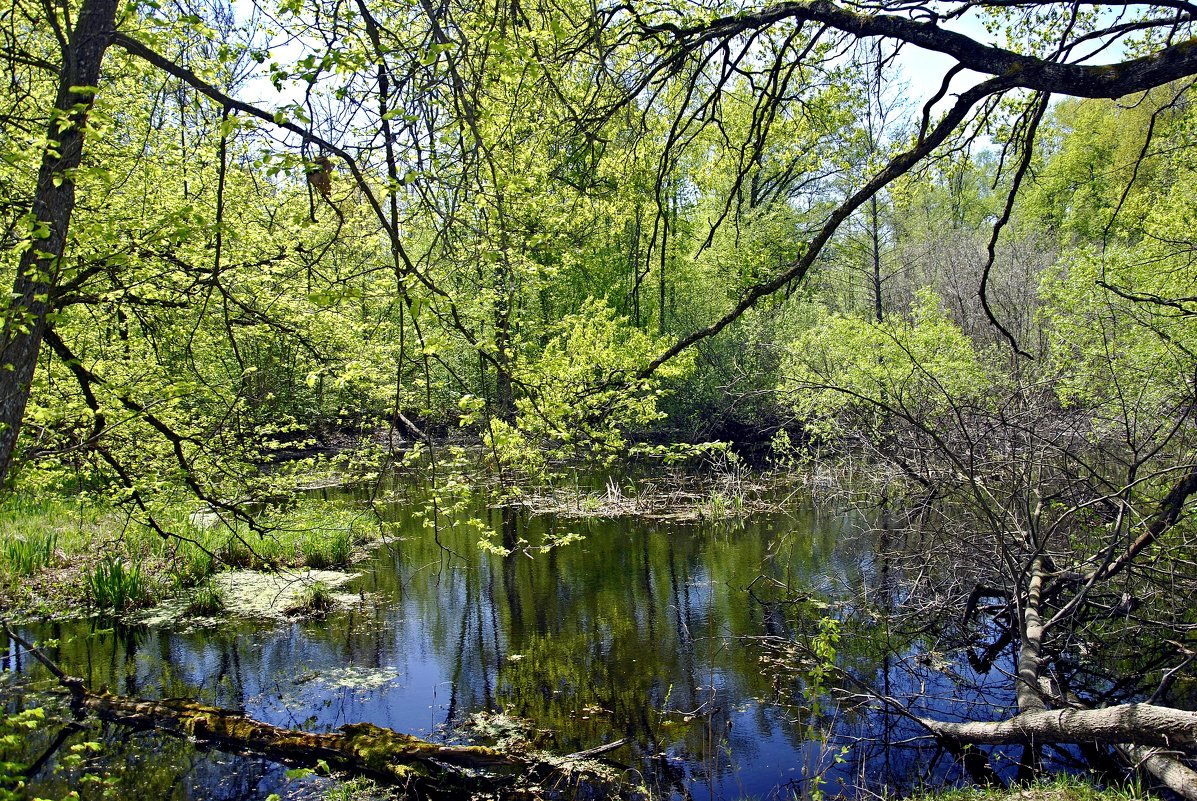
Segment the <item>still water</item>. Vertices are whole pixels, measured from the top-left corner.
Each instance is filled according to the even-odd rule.
[[[506,557],[478,548],[476,531],[444,525],[435,536],[411,515],[411,504],[401,500],[385,510],[398,533],[352,569],[358,576],[343,589],[357,600],[320,621],[225,621],[219,626],[119,627],[88,621],[25,629],[25,637],[57,640],[49,655],[93,687],[145,698],[183,697],[240,710],[275,725],[321,731],[361,720],[434,739],[461,739],[460,726],[477,713],[501,713],[530,721],[539,747],[566,754],[627,737],[628,744],[606,755],[654,797],[730,799],[809,797],[812,791],[852,795],[861,786],[909,788],[930,777],[952,779],[953,764],[930,745],[904,742],[918,732],[884,714],[847,711],[828,700],[812,708],[801,675],[778,667],[767,646],[816,630],[794,598],[811,597],[833,602],[881,593],[893,604],[902,596],[900,579],[886,569],[873,534],[852,515],[818,514],[808,506],[733,522],[652,522],[641,519],[567,519],[474,508],[467,513],[494,527],[496,540],[537,542],[570,533],[582,539],[542,553],[530,548]],[[98,799],[105,785],[84,776],[110,774],[107,797],[189,799],[315,798],[330,787],[326,781],[288,779],[281,767],[251,758],[199,750],[176,739],[111,727],[73,735],[29,787],[30,796],[59,797],[71,788]],[[893,692],[921,682],[925,707],[949,715],[967,701],[947,670],[898,671],[888,651],[914,654],[922,644],[889,642],[883,618],[870,627],[846,629],[838,651],[841,665]],[[49,686],[43,671],[9,644],[2,675],[10,708],[21,702],[19,688]],[[102,750],[54,770],[49,768],[83,739],[99,739]],[[52,738],[52,727],[25,757],[31,760]],[[985,677],[967,676],[967,683],[986,687]]]

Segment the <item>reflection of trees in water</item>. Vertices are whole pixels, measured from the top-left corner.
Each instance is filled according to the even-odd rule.
[[[785,768],[818,759],[818,745],[806,746],[810,722],[796,711],[801,686],[781,686],[761,665],[755,637],[800,637],[803,626],[786,617],[785,608],[754,603],[744,589],[760,574],[808,593],[866,581],[885,593],[890,567],[863,553],[873,537],[846,518],[817,519],[811,514],[754,519],[737,528],[528,518],[509,509],[486,512],[506,548],[529,542],[504,558],[477,549],[472,530],[445,528],[438,535],[454,555],[449,557],[417,523],[400,526],[401,537],[379,552],[358,581],[359,603],[323,621],[261,625],[231,622],[216,631],[113,633],[85,637],[76,629],[64,636],[56,658],[97,685],[135,687],[142,696],[183,696],[241,709],[274,724],[321,730],[360,720],[416,733],[459,721],[475,710],[503,710],[554,732],[553,749],[569,753],[625,736],[633,742],[617,755],[666,795],[688,785],[710,785],[717,793],[763,793],[789,776]],[[329,686],[320,677],[344,664],[396,672],[395,681],[372,687]],[[864,671],[875,671],[879,652],[855,640],[843,650]],[[549,533],[582,533],[582,542],[537,554],[534,547]]]
[[[217,751],[200,750],[188,742],[92,721],[83,726],[53,724],[55,720],[70,720],[69,709],[54,707],[49,717],[52,723],[17,740],[16,748],[0,750],[0,758],[38,766],[29,776],[30,797],[66,798],[74,790],[83,801],[113,797],[129,799],[145,798],[167,801],[234,801],[259,797],[290,787],[283,767],[273,763]],[[78,750],[84,742],[97,742],[102,750],[96,755],[89,747]],[[83,758],[76,765],[65,757]]]

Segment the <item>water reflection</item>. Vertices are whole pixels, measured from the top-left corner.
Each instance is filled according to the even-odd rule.
[[[76,622],[27,631],[25,636],[58,641],[50,656],[94,686],[143,697],[186,697],[242,710],[271,724],[319,731],[361,720],[428,737],[448,737],[473,712],[501,712],[527,719],[546,732],[542,746],[568,753],[627,737],[630,744],[609,755],[656,794],[715,798],[780,797],[811,792],[810,774],[822,769],[833,786],[919,781],[935,754],[895,747],[913,733],[885,716],[834,716],[827,707],[816,720],[801,696],[801,683],[763,667],[757,636],[791,637],[802,624],[780,600],[747,590],[761,582],[825,597],[866,586],[881,605],[900,595],[900,579],[877,554],[874,536],[848,516],[818,516],[809,510],[757,517],[736,525],[530,518],[510,510],[475,509],[508,548],[568,532],[584,536],[580,542],[534,555],[523,549],[502,557],[478,548],[474,531],[445,527],[434,540],[405,503],[389,509],[399,535],[358,568],[357,603],[325,620],[271,624],[234,620],[214,630],[106,629]],[[251,760],[199,754],[182,742],[107,732],[103,758],[117,764],[158,759],[161,766],[131,771],[129,782],[159,775],[155,797],[253,800],[287,787],[279,769]],[[881,624],[874,633],[844,642],[841,661],[887,687],[914,680],[889,661],[890,643]],[[812,724],[865,738],[834,763],[823,743],[808,741]],[[40,673],[11,651],[5,668],[38,677]],[[955,692],[948,679],[932,674],[931,698]],[[130,784],[119,795],[138,795]]]

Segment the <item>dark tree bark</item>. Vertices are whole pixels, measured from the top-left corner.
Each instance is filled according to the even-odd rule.
[[[75,198],[74,172],[81,166],[88,116],[98,87],[102,60],[115,31],[116,0],[84,0],[69,42],[64,46],[58,92],[47,133],[48,144],[42,158],[31,214],[38,228],[29,248],[22,254],[0,337],[0,484],[8,472],[21,426],[40,349],[54,305]]]

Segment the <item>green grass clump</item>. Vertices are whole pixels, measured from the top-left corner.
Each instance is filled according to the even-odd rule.
[[[317,581],[307,587],[296,597],[295,601],[284,609],[285,613],[291,615],[325,615],[337,605],[331,589],[325,582]]]
[[[7,540],[3,543],[2,552],[4,562],[8,572],[18,576],[31,576],[52,563],[59,538],[55,532],[44,532]]]
[[[316,569],[347,566],[351,560],[353,543],[348,531],[340,530],[325,532],[314,530],[302,540],[301,547],[304,565]]]
[[[209,617],[219,615],[225,612],[227,607],[224,593],[219,586],[207,581],[194,588],[189,595],[189,601],[184,613],[190,616],[204,616]]]
[[[86,573],[86,587],[88,601],[93,608],[106,611],[120,612],[145,603],[150,600],[149,584],[143,575],[140,564],[127,565],[120,557],[108,556]]]
[[[368,542],[371,531],[360,531],[359,512],[302,495],[284,505],[245,506],[254,523],[228,516],[197,515],[193,497],[164,498],[152,509],[153,523],[99,496],[16,493],[0,499],[0,596],[12,611],[26,614],[66,616],[82,608],[116,614],[148,603],[169,592],[189,603],[194,589],[202,587],[215,573],[228,568],[272,571],[281,567],[343,568],[352,562],[357,547]]]
[[[1029,785],[1006,788],[978,787],[956,788],[934,792],[929,792],[915,796],[915,801],[1145,801],[1152,796],[1135,784],[1118,787],[1099,787],[1083,776],[1059,774],[1040,778]]]
[[[218,565],[211,552],[191,543],[187,543],[176,552],[172,561],[173,579],[177,587],[182,588],[194,587],[201,584],[216,572]]]
[[[274,536],[256,536],[250,539],[235,532],[221,544],[216,552],[217,559],[226,566],[255,570],[272,569],[288,561],[283,557],[285,546]]]

